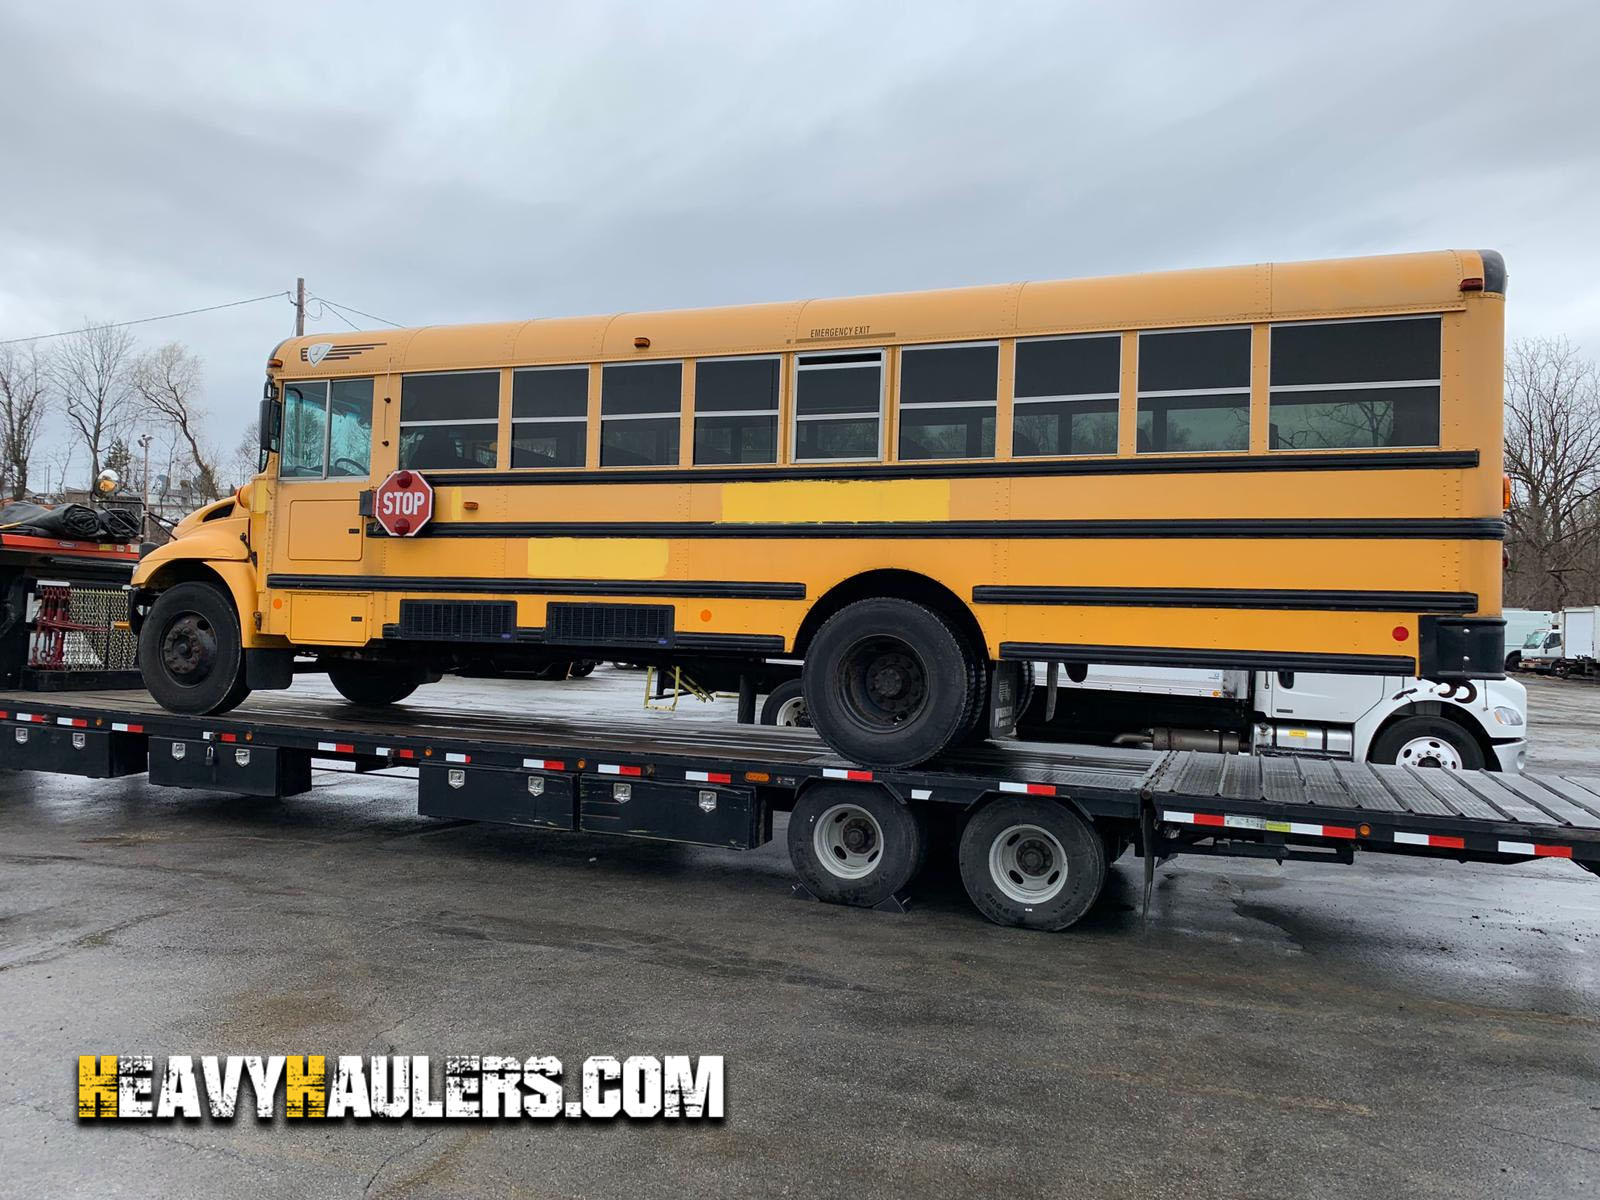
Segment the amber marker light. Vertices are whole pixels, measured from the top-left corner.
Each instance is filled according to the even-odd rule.
[[[1485,286],[1483,277],[1469,277],[1461,280],[1459,289],[1463,292],[1476,291],[1483,291]]]
[[[747,782],[758,783],[765,783],[770,782],[771,774],[764,772],[748,771],[744,773],[744,777]]]
[[[650,347],[651,341],[649,337],[643,336],[636,336],[633,341],[635,349],[646,349]]]

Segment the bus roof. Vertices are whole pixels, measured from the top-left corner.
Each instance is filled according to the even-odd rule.
[[[442,371],[545,363],[642,360],[973,340],[1005,337],[1458,310],[1464,306],[1464,281],[1475,280],[1483,293],[1504,293],[1504,264],[1494,251],[1440,251],[1283,264],[1267,264],[721,307],[313,335],[286,340],[275,353],[288,377]]]

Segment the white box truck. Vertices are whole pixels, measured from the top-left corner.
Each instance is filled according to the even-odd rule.
[[[1520,667],[1563,677],[1574,674],[1588,674],[1600,669],[1595,646],[1597,606],[1568,607],[1554,615],[1549,627],[1530,633],[1520,652]]]

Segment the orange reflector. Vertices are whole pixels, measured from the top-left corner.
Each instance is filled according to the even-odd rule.
[[[1461,280],[1460,286],[1460,290],[1464,292],[1471,291],[1480,291],[1484,290],[1484,281],[1482,277],[1469,277]]]
[[[1371,833],[1371,829],[1370,825],[1362,823],[1358,828],[1361,837],[1368,837]]]
[[[1513,493],[1512,482],[1509,475],[1507,474],[1502,476],[1503,490],[1503,511],[1508,512],[1512,509]]]
[[[770,774],[765,772],[747,771],[744,775],[745,781],[756,783],[765,783],[770,782]]]

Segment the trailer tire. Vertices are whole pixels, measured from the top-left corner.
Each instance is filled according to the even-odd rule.
[[[1436,717],[1412,716],[1393,722],[1374,740],[1369,761],[1380,764],[1393,764],[1463,770],[1481,770],[1486,765],[1483,750],[1470,733],[1452,721]]]
[[[970,899],[983,915],[996,924],[1048,931],[1062,930],[1078,921],[1097,899],[1105,883],[1107,866],[1106,842],[1099,833],[1067,806],[1044,800],[1003,799],[987,805],[971,817],[961,837],[959,855],[961,878]]]
[[[336,690],[351,703],[372,707],[383,707],[396,703],[412,694],[423,681],[421,675],[413,669],[388,664],[336,659],[328,664],[329,679]]]
[[[223,713],[237,707],[250,692],[246,678],[239,620],[230,598],[217,586],[200,580],[176,584],[158,595],[141,627],[138,645],[139,666],[147,690],[162,707],[173,712],[198,715]]]
[[[926,856],[926,834],[920,816],[877,785],[823,783],[808,788],[797,801],[788,824],[787,841],[792,864],[803,885],[820,901],[871,908],[895,895],[920,871]]]
[[[772,726],[810,727],[810,721],[806,710],[801,681],[797,678],[778,684],[765,698],[760,712],[759,724]]]
[[[944,617],[930,608],[904,599],[885,597],[854,602],[828,618],[807,650],[802,687],[810,722],[829,747],[850,761],[882,768],[907,768],[933,759],[961,738],[972,719],[977,689],[974,674],[982,670],[976,653]]]

